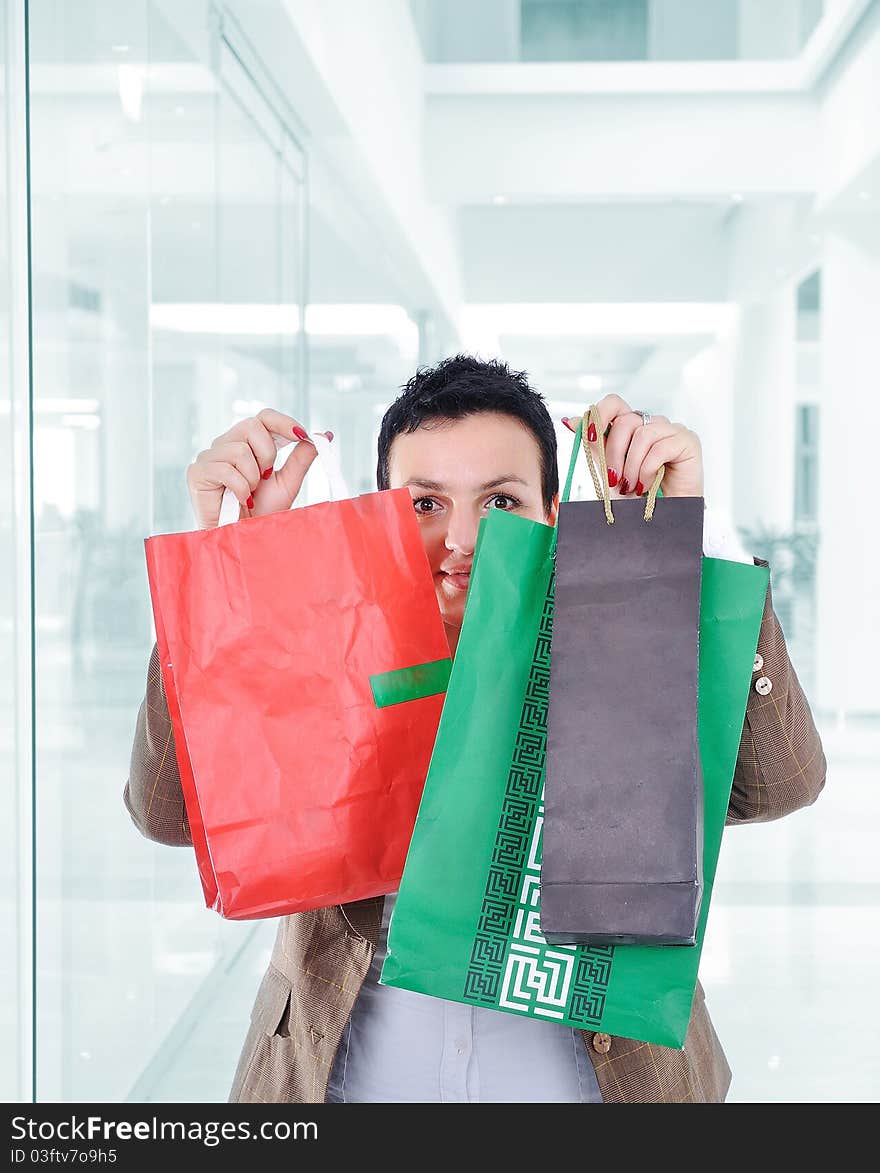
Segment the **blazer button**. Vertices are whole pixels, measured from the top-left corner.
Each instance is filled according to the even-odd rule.
[[[761,695],[768,695],[772,690],[772,682],[767,676],[762,676],[755,682],[755,690]]]
[[[763,667],[764,662],[763,658],[760,654],[756,654],[754,660],[753,671],[760,672]]]
[[[611,1049],[612,1042],[610,1034],[598,1032],[593,1035],[592,1041],[592,1045],[595,1051],[602,1054],[607,1054]]]

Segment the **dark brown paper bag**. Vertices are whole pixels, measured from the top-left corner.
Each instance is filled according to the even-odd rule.
[[[700,498],[651,498],[653,517],[645,521],[645,499],[614,500],[610,525],[603,500],[570,502],[560,505],[556,554],[554,619],[551,651],[540,906],[540,931],[550,944],[694,944],[702,891],[702,782],[697,739],[697,693],[704,500]]]

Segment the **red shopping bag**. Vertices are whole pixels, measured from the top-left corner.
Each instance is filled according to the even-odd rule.
[[[154,536],[144,540],[158,647],[186,803],[206,905],[230,920],[274,916],[389,893],[398,887],[437,730],[452,660],[409,490],[393,489],[301,507],[208,530]]]

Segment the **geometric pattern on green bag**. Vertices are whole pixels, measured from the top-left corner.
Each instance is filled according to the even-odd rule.
[[[547,723],[555,575],[550,575],[519,723],[472,953],[463,991],[464,1000],[549,1019],[566,1019],[586,1029],[600,1024],[609,982],[614,946],[548,945],[539,929],[539,900]]]

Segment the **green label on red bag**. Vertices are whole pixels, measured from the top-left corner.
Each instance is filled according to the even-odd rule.
[[[451,671],[452,662],[451,657],[436,661],[370,676],[370,683],[376,707],[381,708],[439,694],[446,691]]]

